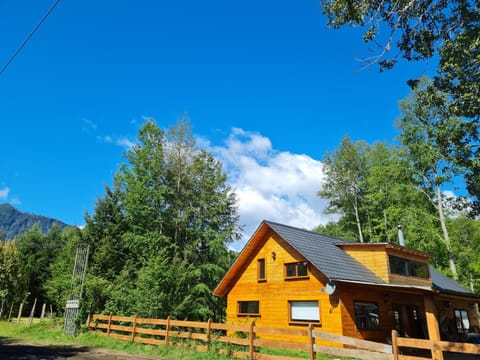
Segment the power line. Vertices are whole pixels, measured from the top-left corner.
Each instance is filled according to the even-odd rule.
[[[16,57],[36,32],[48,17],[50,14],[58,4],[61,0],[55,0],[54,2],[45,14],[40,21],[25,39],[22,43],[13,54],[7,62],[2,68],[0,71],[0,75],[4,74],[3,73]]]

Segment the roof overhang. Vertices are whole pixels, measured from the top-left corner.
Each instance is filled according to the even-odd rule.
[[[262,222],[237,257],[235,261],[214,290],[212,295],[219,297],[225,296],[229,291],[240,275],[248,264],[248,260],[258,251],[258,246],[264,237],[271,229],[269,225],[264,221]]]
[[[331,279],[338,283],[353,284],[357,285],[366,286],[370,286],[384,289],[393,290],[403,291],[408,290],[416,292],[428,293],[432,293],[435,291],[429,286],[416,285],[404,284],[380,283],[374,283],[368,282],[356,281],[341,279]]]
[[[432,258],[432,255],[421,251],[390,243],[386,242],[374,243],[363,243],[345,242],[336,244],[343,249],[362,249],[360,248],[370,249],[374,248],[388,250],[395,250],[399,252],[418,257],[428,259]]]

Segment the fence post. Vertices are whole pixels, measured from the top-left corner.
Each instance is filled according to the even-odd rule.
[[[397,330],[392,330],[392,337],[391,335],[392,341],[392,346],[393,360],[399,360],[399,351],[397,339],[398,338],[398,334]]]
[[[212,320],[213,319],[209,318],[207,324],[207,331],[206,338],[207,346],[207,350],[210,350],[211,336],[211,328]]]
[[[111,330],[111,326],[113,313],[110,313],[108,321],[107,332],[107,336],[110,336]]]
[[[43,320],[45,315],[46,307],[46,303],[44,303],[42,307],[41,315],[40,320]]]
[[[33,306],[31,311],[30,314],[28,322],[28,326],[31,326],[33,320],[34,314],[34,313],[36,306],[37,298],[35,298]]]
[[[87,324],[86,322],[87,330],[91,329],[90,328],[90,323],[91,323],[93,318],[93,314],[91,313],[89,313],[87,319]]]
[[[136,329],[137,323],[137,316],[139,315],[135,314],[133,318],[132,331],[131,343],[132,342],[134,342]]]
[[[169,338],[170,326],[171,317],[169,315],[167,318],[166,330],[165,337],[165,345],[168,345]]]
[[[17,319],[17,322],[19,325],[20,321],[23,308],[23,301],[20,305],[19,311]]]
[[[11,320],[11,317],[13,309],[13,304],[12,302],[9,313],[8,322],[12,321]]]
[[[316,356],[316,354],[314,348],[315,340],[313,336],[313,324],[310,323],[308,326],[308,331],[310,355],[310,360],[315,360]]]
[[[249,359],[254,359],[254,353],[255,349],[254,344],[255,333],[254,331],[255,321],[252,321],[251,325],[250,323],[249,338]]]

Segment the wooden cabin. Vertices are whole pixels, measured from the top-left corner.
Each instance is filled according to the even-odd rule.
[[[401,336],[437,339],[441,336],[447,340],[465,339],[479,327],[475,304],[480,300],[480,296],[473,294],[429,266],[430,255],[409,248],[388,243],[355,243],[309,231],[268,221],[263,221],[243,249],[229,270],[213,292],[216,297],[227,297],[227,324],[246,324],[254,320],[257,326],[274,327],[304,327],[311,323],[317,328],[335,334],[388,343],[392,329],[398,330]]]

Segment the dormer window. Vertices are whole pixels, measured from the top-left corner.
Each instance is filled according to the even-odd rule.
[[[391,274],[421,278],[425,279],[429,279],[430,275],[429,276],[428,264],[420,262],[395,256],[389,254],[389,258],[390,272]]]

